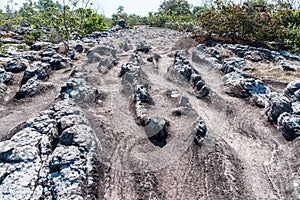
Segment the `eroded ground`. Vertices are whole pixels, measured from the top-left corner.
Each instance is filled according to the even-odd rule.
[[[16,101],[12,101],[22,78],[23,72],[14,75],[14,82],[8,85],[8,94],[1,105],[0,130],[2,141],[10,144],[12,136],[24,128],[24,123],[56,102],[72,101],[65,109],[69,106],[80,109],[80,115],[89,122],[82,123],[90,130],[79,134],[93,134],[97,137],[96,142],[90,144],[95,150],[86,149],[88,155],[97,160],[97,164],[93,163],[93,167],[97,166],[97,178],[93,179],[97,186],[89,186],[88,191],[95,189],[93,195],[78,193],[81,199],[251,199],[298,199],[298,140],[288,141],[283,137],[276,125],[269,122],[264,109],[256,106],[250,100],[229,95],[224,85],[224,73],[205,60],[210,54],[203,54],[203,60],[191,59],[197,44],[183,34],[174,31],[142,27],[129,30],[121,30],[110,37],[101,39],[104,44],[93,45],[85,60],[77,60],[75,66],[54,71],[46,81],[53,83],[53,87],[39,94]],[[174,66],[174,58],[177,52],[188,59],[183,64],[189,63],[205,85],[209,90],[209,94],[186,81],[184,77],[170,75],[170,67]],[[167,137],[164,145],[158,145],[146,136],[144,115],[145,119],[156,116],[167,120]],[[52,162],[57,148],[67,146],[82,147],[75,134],[73,142],[59,136],[58,143],[44,159],[38,159],[38,162],[50,162],[48,175],[53,177]],[[208,131],[199,145],[194,140],[194,127],[198,119],[203,119]],[[152,101],[137,103],[135,89],[136,85],[143,85]],[[121,66],[130,61],[137,64],[139,70],[126,72],[136,74],[120,77]],[[266,86],[279,93],[284,92],[287,82],[266,82]],[[32,198],[48,198],[45,186],[49,190],[49,177],[47,184],[41,184],[42,192]],[[134,51],[143,41],[150,48],[148,52],[141,48],[136,57],[131,58]],[[63,186],[57,185],[50,195],[55,199],[64,199],[56,189]],[[7,179],[13,176],[13,172],[1,176],[0,184],[5,185]],[[1,171],[5,171],[11,160],[0,162]],[[156,61],[146,61],[154,53],[162,57]],[[55,172],[59,174],[63,173],[62,165],[58,165]],[[258,71],[253,69],[253,65],[249,65],[245,72]],[[2,192],[2,199],[9,199],[9,194]],[[2,150],[0,160],[8,155]],[[76,53],[78,57],[85,57],[85,53]],[[74,120],[74,127],[83,122]],[[109,46],[103,53],[102,46]],[[292,77],[299,77],[296,70]],[[52,118],[59,124],[61,119]],[[257,72],[255,78],[262,78]],[[75,184],[71,181],[68,188]],[[26,159],[24,163],[33,161]],[[79,127],[76,131],[83,131]],[[65,84],[65,89],[60,88]],[[69,81],[73,83],[64,84]],[[109,60],[104,62],[104,58]],[[37,190],[34,186],[33,191]]]

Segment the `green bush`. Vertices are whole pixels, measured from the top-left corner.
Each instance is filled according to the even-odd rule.
[[[24,38],[26,41],[26,43],[30,45],[34,43],[35,42],[40,39],[43,34],[43,31],[41,30],[31,30],[29,34],[25,34],[24,37]]]
[[[283,48],[288,50],[292,50],[299,53],[300,44],[299,41],[300,37],[299,33],[300,17],[299,11],[294,11],[283,4],[271,4],[264,1],[248,1],[241,5],[230,2],[226,4],[221,1],[215,1],[216,6],[201,12],[198,21],[203,32],[207,35],[217,34],[218,37],[229,38],[234,42],[247,41],[254,44],[261,45],[266,45],[271,43],[269,42],[275,42],[276,46],[275,48]]]

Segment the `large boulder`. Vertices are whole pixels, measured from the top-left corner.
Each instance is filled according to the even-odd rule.
[[[151,49],[150,45],[148,45],[146,41],[141,41],[143,42],[139,42],[137,46],[136,50],[144,53],[148,53]]]
[[[234,57],[230,57],[232,58],[228,58],[224,60],[221,70],[223,73],[227,74],[234,71],[240,71],[240,69],[246,66],[246,63],[244,59],[242,58]]]
[[[126,21],[124,19],[120,19],[118,23],[119,26],[124,29],[127,28]]]
[[[98,71],[101,73],[105,73],[118,64],[118,62],[114,57],[110,56],[106,56],[102,58],[101,59],[98,66]]]
[[[12,77],[13,77],[11,72],[7,72],[4,68],[5,67],[0,66],[0,83],[4,83],[5,84],[9,83],[12,79]]]
[[[152,116],[147,119],[145,123],[144,129],[147,135],[147,136],[154,145],[161,147],[165,146],[167,142],[166,141],[168,134],[167,130],[168,123],[165,119],[158,116]]]
[[[13,59],[9,61],[8,61],[5,66],[5,70],[9,72],[16,73],[18,73],[24,71],[28,66],[29,65],[27,61],[22,59]]]
[[[49,46],[53,44],[49,42],[37,42],[32,45],[31,46],[31,50],[37,51],[41,51],[40,50]]]
[[[276,124],[279,116],[283,113],[285,112],[290,113],[292,112],[292,103],[287,97],[279,95],[280,94],[274,93],[270,93],[272,94],[267,95],[268,99],[268,103],[266,111],[266,115],[268,116],[268,120],[271,122]]]
[[[60,94],[60,96],[63,98],[72,98],[74,101],[82,103],[93,104],[97,103],[100,98],[101,95],[98,89],[94,87],[87,84],[87,83],[84,79],[78,78],[73,78],[69,80],[61,87]]]
[[[126,52],[132,49],[133,49],[133,48],[129,41],[127,40],[125,41],[124,41],[119,44],[119,48]]]
[[[27,96],[29,96],[31,97],[44,92],[49,89],[54,87],[55,86],[51,83],[43,82],[35,78],[31,78],[23,85],[19,89],[14,97],[14,99],[21,99]]]
[[[21,85],[23,85],[30,79],[34,77],[41,80],[48,78],[49,78],[51,70],[50,65],[46,63],[43,63],[39,61],[37,62],[35,62],[28,67],[24,72],[24,73],[23,77],[21,81]]]
[[[290,114],[286,112],[285,112],[281,114],[278,119],[278,126],[282,134],[285,138],[286,140],[291,141],[300,136],[300,115],[294,114]]]
[[[49,62],[50,66],[52,70],[58,70],[69,67],[70,64],[68,59],[58,54],[56,54],[52,56]]]
[[[253,95],[267,94],[268,88],[259,80],[257,80],[253,78],[246,78],[239,73],[237,72],[232,72],[227,74],[226,74],[224,78],[224,84],[226,93],[232,96],[244,98],[250,97]]]
[[[290,98],[294,100],[300,100],[300,80],[297,80],[290,82],[285,89],[284,94]]]
[[[102,44],[92,49],[87,52],[87,61],[90,63],[94,62],[98,62],[100,61],[102,56],[112,56],[115,60],[116,58],[116,49],[113,45],[109,44]]]
[[[66,99],[55,104],[49,109],[42,112],[37,116],[27,121],[24,128],[16,133],[10,140],[0,142],[0,175],[1,179],[0,186],[0,195],[1,199],[96,199],[98,181],[97,172],[98,167],[97,158],[97,139],[82,111],[70,100]],[[69,134],[74,133],[72,139],[66,139]]]

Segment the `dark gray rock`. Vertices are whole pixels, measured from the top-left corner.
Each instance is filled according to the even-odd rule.
[[[25,59],[30,61],[34,61],[37,60],[36,56],[37,52],[35,51],[25,51],[23,52],[18,52],[20,53],[16,56],[15,57],[19,59]]]
[[[75,58],[75,51],[73,49],[69,49],[67,53],[67,56],[66,57],[72,60],[76,59]]]
[[[126,21],[124,19],[120,19],[118,23],[119,26],[124,29],[127,28]]]
[[[191,105],[189,101],[189,98],[185,96],[182,96],[180,101],[179,106],[187,107],[191,107]]]
[[[98,141],[82,111],[69,99],[55,103],[51,108],[40,113],[38,116],[31,119],[26,122],[26,127],[19,131],[9,140],[0,142],[0,175],[1,179],[0,186],[0,193],[1,199],[92,199],[96,199],[98,181],[97,172],[98,165],[97,160],[97,148]],[[72,140],[62,134],[72,128],[73,130],[69,132],[75,132]],[[70,127],[65,126],[66,122]],[[72,121],[70,124],[68,120]]]
[[[44,49],[46,50],[42,52],[41,57],[52,57],[55,53],[56,55],[56,50],[52,48],[46,48],[48,49]]]
[[[111,56],[107,56],[101,59],[99,64],[98,67],[98,71],[101,73],[105,73],[118,64],[118,61],[114,58]]]
[[[295,60],[299,62],[300,62],[300,57],[292,53],[285,51],[281,51],[280,54],[286,58],[288,59]]]
[[[61,87],[60,94],[60,96],[63,98],[72,98],[74,101],[82,103],[93,104],[98,103],[98,99],[99,100],[101,95],[98,89],[92,86],[88,85],[86,81],[84,79],[78,78],[73,78],[69,80]]]
[[[5,84],[9,83],[12,79],[13,77],[12,73],[5,71],[4,67],[2,66],[0,66],[0,83],[4,83]]]
[[[37,62],[35,62],[28,67],[24,72],[24,73],[23,77],[21,81],[21,85],[23,85],[30,79],[34,77],[38,79],[43,80],[47,78],[49,78],[51,70],[50,65],[39,61]]]
[[[45,48],[53,44],[49,42],[38,42],[34,43],[31,47],[31,50],[38,51],[42,49],[43,48]]]
[[[148,53],[151,49],[152,48],[148,45],[146,41],[141,41],[143,42],[139,42],[137,46],[136,50],[144,53]]]
[[[192,55],[192,61],[199,64],[203,64],[208,65],[212,67],[217,69],[221,69],[222,65],[223,64],[220,64],[218,59],[214,57],[209,56],[206,52],[206,46],[202,44],[200,44],[193,50]]]
[[[136,85],[135,90],[134,88],[135,101],[138,102],[147,103],[151,103],[152,101],[152,100],[149,94],[148,93],[146,88],[142,85]]]
[[[35,78],[31,78],[23,85],[19,89],[14,97],[14,99],[21,99],[26,97],[27,96],[31,97],[44,92],[49,89],[53,88],[55,86],[51,83],[48,83],[40,81]]]
[[[135,63],[130,62],[126,62],[128,63],[124,63],[121,67],[121,70],[119,76],[120,77],[122,77],[122,80],[128,80],[128,82],[132,83],[136,82],[137,85],[137,82],[140,69],[140,66]],[[125,74],[129,74],[129,77],[131,78],[125,78],[124,76]],[[127,73],[128,71],[129,73]]]
[[[300,136],[300,115],[294,114],[290,114],[286,112],[285,112],[281,114],[278,119],[278,125],[279,129],[286,140],[291,141]]]
[[[9,72],[16,73],[22,72],[23,71],[28,67],[29,63],[24,60],[17,59],[13,59],[9,61],[8,61],[6,65],[5,66],[5,70]]]
[[[6,95],[7,88],[6,84],[0,82],[0,102],[4,102],[4,99]]]
[[[267,95],[269,101],[268,102],[269,104],[267,105],[266,114],[268,118],[269,121],[276,124],[277,122],[278,117],[283,113],[285,112],[290,113],[292,112],[292,103],[287,97],[279,95],[280,94],[274,93],[270,93],[272,94]]]
[[[82,45],[81,44],[77,44],[74,48],[76,52],[81,53],[85,50],[84,49]]]
[[[68,59],[61,56],[62,55],[56,54],[52,56],[49,62],[50,66],[51,69],[54,70],[59,70],[65,68],[66,68],[70,65]]]
[[[115,47],[109,44],[102,44],[92,49],[87,52],[87,61],[90,63],[95,62],[99,62],[101,60],[101,56],[112,56],[115,60],[116,58],[116,51]]]
[[[204,121],[200,118],[198,118],[196,122],[194,124],[193,128],[194,140],[196,144],[201,145],[203,144],[204,138],[207,134],[207,128]]]
[[[285,95],[294,100],[296,100],[298,96],[298,100],[300,100],[298,93],[300,92],[300,80],[296,80],[291,82],[287,85],[287,86],[284,92]]]
[[[232,58],[228,58],[224,60],[221,70],[223,73],[227,74],[231,72],[237,71],[241,71],[239,70],[246,66],[246,63],[244,59],[242,58],[234,57],[230,57]]]
[[[174,64],[168,68],[167,78],[171,81],[177,82],[181,82],[183,78],[187,82],[193,87],[196,97],[201,98],[205,97],[209,94],[210,90],[201,78],[200,76],[194,69],[190,63],[188,59],[182,56],[178,53],[176,53],[175,56],[174,60]]]
[[[253,61],[257,61],[261,59],[261,60],[276,61],[280,60],[281,55],[280,54],[279,52],[272,51],[264,48],[260,48],[252,47],[246,45],[234,44],[236,45],[225,44],[227,45],[222,45],[229,49],[233,51],[238,57],[245,58],[249,59]]]
[[[259,52],[260,51],[247,51],[246,53],[245,51],[244,58],[249,60],[253,62],[259,62],[263,60]]]
[[[167,142],[166,141],[168,134],[167,129],[168,123],[165,119],[158,116],[152,116],[147,119],[145,123],[144,129],[150,141],[155,145],[161,147],[165,146]]]
[[[132,49],[133,49],[132,44],[131,46],[128,40],[123,42],[122,41],[119,45],[119,48],[126,52]]]
[[[141,65],[145,64],[145,63],[142,58],[139,54],[138,51],[134,51],[130,58],[129,57],[129,61],[138,64],[136,65]]]
[[[300,62],[299,65],[295,65],[290,63],[286,61],[282,61],[281,63],[280,61],[280,66],[283,71],[299,71],[300,69]]]
[[[268,90],[268,88],[259,80],[257,80],[253,78],[247,78],[243,77],[240,73],[235,72],[231,72],[231,73],[225,75],[224,80],[225,92],[230,95],[233,96],[238,97],[245,98],[249,97],[253,95],[266,94]]]
[[[207,53],[213,57],[217,58],[220,62],[222,59],[222,57],[219,52],[215,49],[210,48],[212,49],[207,49],[206,52]]]

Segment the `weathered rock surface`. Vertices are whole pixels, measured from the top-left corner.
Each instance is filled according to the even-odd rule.
[[[241,67],[242,68],[246,66],[246,63],[244,59],[242,58],[234,57],[230,57],[232,58],[228,58],[224,60],[223,65],[221,69],[222,72],[226,74],[228,74],[228,73],[236,71],[237,72],[241,72],[242,75],[244,73],[241,71]]]
[[[0,66],[0,83],[5,83],[5,84],[9,83],[12,79],[13,76],[12,73],[6,71],[4,67],[2,66]]]
[[[94,62],[98,62],[100,61],[102,56],[112,56],[115,60],[116,58],[116,48],[110,44],[106,44],[104,43],[88,51],[87,56],[87,61],[90,63]]]
[[[277,120],[280,115],[285,112],[286,112],[290,113],[292,110],[292,103],[287,97],[280,95],[276,93],[272,93],[266,97],[270,98],[269,99],[269,106],[268,104],[266,113],[270,122],[277,123]]]
[[[278,119],[278,125],[280,130],[282,134],[285,138],[286,140],[291,141],[300,136],[300,115],[296,114],[290,114],[286,112],[285,112],[281,114]]]
[[[194,139],[194,140],[197,144],[202,145],[202,144],[204,140],[205,135],[206,137],[208,130],[207,132],[207,128],[204,121],[202,119],[198,119],[194,125],[193,129]]]
[[[70,65],[70,64],[67,58],[65,58],[58,54],[56,54],[52,56],[49,62],[50,66],[52,70],[58,70],[69,67]]]
[[[35,62],[28,67],[24,72],[24,73],[23,77],[21,81],[21,85],[23,85],[30,79],[34,77],[38,79],[43,80],[47,78],[49,78],[51,70],[50,65],[39,61],[37,62]]]
[[[188,59],[182,56],[178,53],[176,53],[175,56],[174,60],[174,64],[168,68],[167,78],[172,81],[175,82],[181,82],[184,80],[190,84],[194,90],[195,96],[199,98],[201,98],[205,97],[209,94],[209,90],[210,91],[208,87],[204,82],[201,77],[194,69],[188,60]]]
[[[100,100],[101,94],[98,90],[98,89],[92,86],[88,85],[86,81],[84,79],[78,78],[72,78],[66,82],[61,88],[60,92],[60,96],[63,98],[72,98],[74,101],[82,103],[93,104],[98,103],[98,100]]]
[[[101,59],[98,66],[98,71],[101,73],[105,73],[107,72],[112,68],[118,64],[118,61],[113,57],[111,56],[107,56],[102,58]]]
[[[300,101],[300,80],[296,80],[291,82],[287,85],[287,86],[284,92],[286,96],[287,96],[293,100],[295,101],[298,100]]]
[[[6,65],[5,66],[5,70],[9,72],[16,73],[17,73],[21,72],[25,70],[29,64],[25,60],[13,59],[9,61],[8,61]]]
[[[133,49],[133,46],[131,45],[129,40],[125,40],[127,41],[124,41],[119,44],[119,48],[126,52],[127,52],[132,49]]]
[[[232,96],[234,96],[244,98],[250,97],[250,96],[258,94],[266,94],[268,89],[267,88],[260,80],[257,80],[253,78],[247,78],[243,77],[240,73],[236,72],[232,72],[230,73],[225,75],[224,80],[224,84],[226,93]]]
[[[42,49],[43,48],[45,48],[51,45],[52,45],[52,43],[46,42],[38,42],[34,43],[31,47],[31,50],[38,51]]]
[[[84,116],[82,111],[69,99],[55,103],[50,109],[41,112],[38,116],[31,119],[26,122],[26,127],[17,133],[9,140],[0,142],[0,174],[1,180],[0,195],[1,199],[94,199],[97,186],[97,162],[96,158],[97,148],[97,140],[87,120]]]
[[[39,95],[34,95],[27,101],[8,101],[16,90],[22,74],[13,74],[13,81],[6,84],[0,83],[0,138],[5,141],[0,142],[0,199],[185,199],[297,199],[300,181],[297,151],[299,140],[299,90],[296,82],[292,83],[284,90],[285,84],[274,93],[269,93],[268,82],[257,80],[242,70],[251,68],[244,63],[256,62],[257,66],[277,63],[288,58],[279,53],[251,47],[211,43],[211,47],[189,43],[187,33],[147,27],[138,27],[123,30],[118,26],[103,32],[95,32],[80,40],[70,40],[70,47],[75,49],[76,54],[73,61],[73,53],[66,57],[60,56],[72,64],[72,70],[53,71],[48,63],[63,51],[63,45],[41,45],[41,50],[30,52],[18,52],[18,48],[10,47],[6,58],[0,58],[0,63],[5,63],[13,58],[22,59],[22,54],[28,54],[28,62],[41,61],[50,68],[51,76],[48,80],[54,83],[54,88]],[[238,96],[248,96],[242,100],[229,97],[224,90],[222,67],[224,63],[234,70],[226,73],[232,76],[230,85]],[[47,76],[38,76],[36,71],[21,87],[26,92],[35,92],[37,88],[46,83]],[[126,50],[132,44],[139,44],[141,40],[147,40],[147,46],[151,48],[148,54]],[[200,99],[195,96],[204,94],[201,88],[209,88],[208,98]],[[119,70],[115,67],[108,71],[114,59],[123,64]],[[265,119],[262,108],[266,108],[270,121],[278,126],[279,130]],[[159,61],[160,68],[155,67],[155,54],[161,57]],[[152,54],[153,67],[149,63],[144,63]],[[58,94],[53,106],[46,109],[56,96],[52,93]],[[122,40],[128,42],[128,46],[118,46]],[[86,52],[88,62],[81,62]],[[237,57],[233,56],[230,48],[235,49]],[[18,39],[20,33],[13,36]],[[189,61],[191,55],[194,64]],[[4,93],[5,102],[1,99]],[[112,45],[119,47],[117,51]],[[227,59],[222,58],[224,52]],[[78,51],[74,48],[78,44]]]
[[[25,84],[21,86],[14,97],[14,99],[21,99],[27,96],[32,97],[32,96],[46,92],[47,90],[52,88],[54,87],[52,83],[43,82],[33,77],[34,78],[29,79]]]
[[[148,53],[151,49],[151,48],[147,43],[146,41],[143,41],[139,43],[138,44],[136,48],[136,50],[144,53]]]

